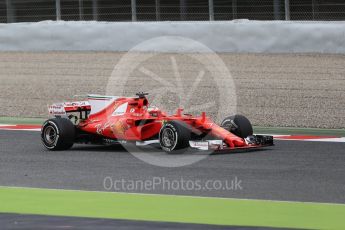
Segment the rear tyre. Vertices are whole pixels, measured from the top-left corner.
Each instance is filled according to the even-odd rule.
[[[43,145],[49,150],[65,150],[69,149],[73,146],[76,134],[75,127],[72,122],[68,119],[64,118],[54,118],[46,121],[43,125],[41,133],[41,137]]]
[[[169,121],[163,125],[159,133],[159,139],[161,148],[165,151],[169,153],[183,153],[189,146],[189,141],[191,137],[191,131],[187,124],[183,122],[179,121]]]
[[[240,138],[245,138],[249,136],[253,135],[253,130],[252,126],[250,122],[245,116],[241,115],[234,115],[232,116],[226,117],[221,124],[221,126],[237,136],[242,137]]]

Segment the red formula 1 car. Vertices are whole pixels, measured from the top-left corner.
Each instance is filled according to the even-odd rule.
[[[138,93],[136,97],[119,97],[111,96],[89,95],[87,101],[71,102],[49,105],[49,112],[54,118],[47,120],[43,125],[41,133],[42,141],[45,147],[50,150],[65,150],[71,148],[74,143],[84,143],[105,144],[129,142],[140,142],[156,140],[164,151],[169,152],[178,152],[190,147],[203,150],[228,151],[239,149],[251,149],[274,145],[272,136],[253,135],[253,129],[248,119],[241,115],[237,115],[226,117],[220,126],[216,124],[202,112],[200,116],[194,116],[182,113],[183,109],[178,109],[175,115],[169,115],[157,108],[150,106],[145,93]]]

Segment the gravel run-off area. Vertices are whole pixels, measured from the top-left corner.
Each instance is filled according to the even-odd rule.
[[[73,95],[99,94],[132,95],[136,92],[142,91],[151,92],[150,98],[153,104],[163,108],[170,112],[180,105],[185,108],[186,112],[196,114],[204,110],[218,122],[221,117],[235,112],[246,115],[254,125],[263,126],[311,127],[328,128],[345,128],[345,55],[308,54],[218,54],[217,57],[211,54],[140,53],[131,55],[129,59],[127,53],[111,52],[0,52],[0,116],[13,117],[47,117],[47,105],[54,102],[59,102],[67,100],[80,100]],[[229,98],[223,97],[230,94]]]

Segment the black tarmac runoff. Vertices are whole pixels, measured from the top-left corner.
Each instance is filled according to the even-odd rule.
[[[226,226],[208,225],[194,224],[180,223],[160,222],[144,221],[122,220],[111,219],[91,218],[67,217],[32,215],[10,214],[4,213],[6,214],[0,214],[0,219],[1,229],[8,230],[41,230],[54,229],[58,230],[62,229],[85,230],[111,230],[115,229],[120,230],[153,230],[157,229],[172,230],[248,230],[269,230],[288,229],[286,228],[254,227],[244,226]]]

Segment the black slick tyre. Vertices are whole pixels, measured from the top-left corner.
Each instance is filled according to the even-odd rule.
[[[72,122],[68,119],[64,118],[55,118],[47,120],[44,124],[43,124],[41,132],[41,137],[43,145],[49,150],[55,151],[56,150],[65,150],[69,149],[73,146],[76,134],[75,127]]]
[[[171,153],[183,153],[189,146],[189,141],[191,137],[191,131],[187,124],[181,121],[169,121],[165,123],[164,123],[159,133],[159,140],[161,148],[166,152]]]
[[[225,118],[221,124],[221,126],[237,136],[242,137],[240,138],[245,138],[249,136],[253,135],[253,130],[252,126],[250,122],[245,116],[241,115],[232,115],[234,116],[229,116]]]

